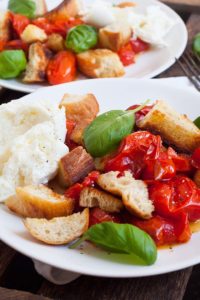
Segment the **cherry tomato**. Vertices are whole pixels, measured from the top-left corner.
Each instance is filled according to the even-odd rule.
[[[67,120],[66,124],[67,130],[67,134],[65,142],[66,145],[68,146],[69,150],[72,150],[78,146],[78,144],[77,144],[70,139],[72,133],[76,125],[75,121],[69,120]]]
[[[12,14],[11,16],[11,20],[13,28],[14,29],[16,34],[17,34],[19,38],[20,36],[26,27],[30,24],[30,20],[25,16],[18,14]]]
[[[195,168],[200,169],[200,147],[198,148],[193,152],[192,159],[192,164]]]
[[[130,42],[132,49],[133,50],[135,54],[137,54],[141,52],[147,51],[149,49],[150,45],[147,43],[138,38],[139,39],[133,40],[133,38]]]
[[[29,48],[29,45],[21,40],[19,39],[17,40],[12,40],[6,43],[4,49],[8,49],[8,50],[12,49],[10,50],[20,49],[25,50],[23,51],[27,52]]]
[[[139,111],[135,113],[136,123],[136,124],[140,121],[150,112],[154,105],[151,105],[143,107],[140,111]],[[133,110],[139,107],[141,105],[134,105],[130,107],[126,110]]]
[[[84,180],[82,184],[83,184],[83,187],[94,186],[95,186],[95,185],[100,174],[98,171],[92,171]]]
[[[172,159],[175,166],[177,172],[191,172],[193,169],[191,162],[191,157],[189,155],[183,154],[177,154],[173,148],[169,147],[167,150],[168,157]]]
[[[135,219],[133,218],[131,223],[136,226],[148,233],[154,240],[157,245],[159,246],[164,245],[168,245],[176,243],[181,243],[186,242],[190,239],[191,235],[187,214],[178,214],[175,219],[164,218],[158,215],[155,216],[148,220],[143,220]]]
[[[6,42],[2,40],[0,40],[0,51],[3,51],[6,44]]]
[[[156,182],[149,187],[149,198],[153,201],[155,208],[156,212],[160,215],[167,217],[173,217],[180,212],[184,212],[188,214],[189,221],[195,221],[200,219],[200,192],[196,185],[190,178],[183,176],[177,176],[169,181],[165,182]]]
[[[104,211],[99,208],[92,208],[90,211],[90,217],[89,226],[90,226],[104,222],[111,222],[120,223],[121,221],[120,216],[116,214],[114,214],[108,213]]]
[[[47,69],[47,77],[50,84],[54,85],[72,81],[75,79],[76,73],[76,59],[74,54],[68,51],[61,51],[52,58],[49,63]]]
[[[124,46],[118,51],[118,56],[119,54],[120,59],[124,66],[127,66],[131,64],[135,63],[135,54],[130,43],[129,43]]]

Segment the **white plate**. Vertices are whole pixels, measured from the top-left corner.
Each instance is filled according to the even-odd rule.
[[[117,262],[117,258],[97,249],[87,243],[82,255],[79,250],[71,250],[64,246],[48,246],[34,240],[28,233],[24,227],[21,219],[8,211],[4,205],[0,205],[0,238],[6,243],[18,251],[37,260],[62,269],[84,274],[100,276],[115,277],[136,277],[159,274],[177,270],[196,264],[200,262],[200,233],[193,234],[192,239],[186,244],[174,247],[173,250],[166,249],[158,251],[158,260],[153,266],[136,266],[126,263],[121,263]],[[181,113],[187,113],[192,120],[196,118],[199,114],[198,110],[200,98],[199,94],[186,88],[177,88],[155,80],[113,79],[82,81],[41,89],[32,94],[25,96],[26,100],[50,99],[55,102],[61,99],[64,93],[94,93],[99,101],[101,113],[113,109],[125,109],[133,104],[140,103],[147,99],[162,99],[173,105],[175,109]]]
[[[152,78],[158,75],[173,65],[175,61],[175,57],[179,58],[183,52],[186,46],[188,37],[187,32],[185,25],[179,16],[171,9],[165,5],[158,1],[154,0],[130,0],[138,4],[138,10],[142,12],[147,6],[152,5],[156,5],[161,7],[167,14],[171,18],[177,23],[168,34],[166,37],[166,40],[170,47],[165,48],[157,49],[159,48],[152,49],[138,57],[136,64],[126,67],[126,73],[124,77],[131,78]],[[42,86],[38,84],[24,84],[18,80],[14,79],[12,80],[0,80],[0,85],[10,89],[16,90],[29,93],[34,91]],[[49,3],[49,8],[54,8],[61,0],[47,0],[48,5]],[[1,0],[0,7],[7,7],[8,0]],[[113,3],[117,3],[122,2],[122,0],[106,0]],[[95,0],[82,0],[86,3],[90,3]],[[79,81],[82,78],[78,78]],[[46,86],[49,84],[45,84]]]

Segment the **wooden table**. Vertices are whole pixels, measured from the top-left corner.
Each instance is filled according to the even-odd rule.
[[[163,275],[136,279],[111,279],[83,276],[68,285],[60,286],[56,286],[50,283],[37,274],[34,268],[31,260],[13,250],[1,242],[0,243],[0,300],[5,300],[10,299],[17,300],[56,299],[79,300],[128,300],[132,299],[143,300],[185,300],[200,299],[200,265],[188,268],[184,270]],[[200,15],[195,15],[181,14],[187,23],[190,39],[189,43],[191,43],[191,37],[200,30]],[[172,76],[178,76],[183,75],[178,65],[175,65],[158,77],[160,78]],[[6,102],[13,98],[21,97],[23,93],[18,93],[7,90],[1,95],[1,100]],[[200,0],[196,0],[199,4]],[[168,0],[172,2],[173,0]],[[182,0],[188,2],[190,1]]]

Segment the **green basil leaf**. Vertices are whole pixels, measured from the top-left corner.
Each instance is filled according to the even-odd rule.
[[[66,38],[66,47],[76,53],[80,53],[85,51],[93,47],[97,44],[98,38],[97,30],[94,27],[87,25],[82,24],[84,25],[79,25],[74,27],[70,30],[69,31]]]
[[[200,33],[198,33],[194,38],[192,47],[193,49],[193,51],[195,54],[200,56]]]
[[[0,52],[0,78],[7,79],[12,78],[16,78],[22,71],[26,69],[26,66],[27,62],[25,54],[23,50],[7,50]]]
[[[200,117],[199,117],[195,119],[193,123],[200,129]]]
[[[75,243],[69,248],[73,249],[80,245],[85,239],[92,242],[96,245],[112,253],[126,254],[132,256],[135,260],[136,258],[137,264],[140,260],[143,264],[149,265],[153,264],[157,258],[157,249],[155,244],[151,237],[147,233],[136,227],[132,225],[128,224],[119,224],[111,222],[106,222],[97,224],[89,228],[88,230],[79,241]]]
[[[36,5],[35,1],[31,0],[9,0],[8,7],[9,10],[17,14],[20,14],[25,16],[29,18],[34,18],[35,16],[36,9]]]
[[[99,157],[103,156],[107,154],[113,150],[118,146],[122,139],[131,133],[135,124],[135,112],[139,111],[146,105],[149,100],[148,100],[143,104],[134,110],[122,111],[124,110],[113,110],[100,115],[85,129],[83,137],[85,146],[88,152],[94,157]]]

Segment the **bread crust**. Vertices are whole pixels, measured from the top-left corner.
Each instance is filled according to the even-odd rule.
[[[105,192],[92,187],[85,187],[81,192],[80,196],[79,205],[82,207],[87,207],[91,208],[94,207],[98,207],[107,212],[114,213],[119,213],[124,207],[122,201],[112,195]]]
[[[18,215],[25,217],[36,218],[44,218],[51,219],[55,217],[66,216],[72,214],[74,209],[74,203],[73,199],[67,198],[54,192],[48,188],[42,185],[37,186],[17,187],[16,194],[8,198],[6,202],[7,207],[12,211]]]
[[[105,78],[120,77],[124,75],[125,73],[124,68],[120,60],[118,55],[110,50],[106,49],[97,49],[95,50],[89,50],[84,52],[77,55],[78,66],[80,71],[85,75],[92,78]]]
[[[84,144],[83,143],[83,134],[84,130],[96,117],[99,111],[99,105],[97,101],[95,96],[92,94],[88,94],[80,96],[81,95],[75,95],[65,94],[60,104],[60,107],[64,107],[66,112],[66,116],[67,120],[73,121],[75,123],[75,127],[72,132],[70,138],[71,140],[80,145]]]
[[[6,42],[10,40],[11,36],[11,27],[10,14],[7,10],[6,12],[1,11],[0,14],[0,40]]]
[[[34,0],[34,1],[36,5],[36,10],[35,15],[36,17],[43,16],[46,12],[47,14],[47,5],[45,0]]]
[[[142,120],[138,122],[137,126],[141,129],[149,130],[160,135],[167,143],[174,146],[178,149],[183,152],[191,152],[195,149],[200,146],[200,131],[194,124],[186,115],[182,115],[173,110],[166,102],[162,101],[158,101],[156,105],[153,108]]]
[[[89,210],[86,208],[83,212],[74,214],[66,217],[53,218],[52,220],[40,219],[32,218],[28,218],[24,220],[24,224],[27,229],[32,236],[38,240],[50,245],[62,245],[67,244],[73,241],[78,238],[86,232],[89,226]]]
[[[40,82],[44,82],[46,78],[46,70],[49,60],[51,56],[51,52],[41,43],[37,42],[30,45],[29,50],[29,59],[23,80],[23,82],[28,83]]]
[[[72,17],[77,17],[75,16],[79,15],[80,9],[80,4],[78,0],[64,0],[62,3],[55,8],[44,15],[44,17],[51,21],[60,20],[67,20]]]

